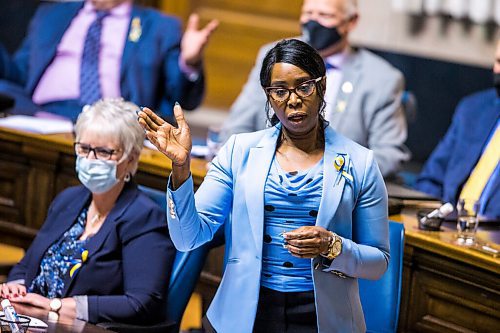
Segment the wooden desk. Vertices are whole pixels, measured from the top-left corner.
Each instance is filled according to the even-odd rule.
[[[500,261],[483,253],[453,245],[454,226],[445,226],[443,232],[427,232],[418,230],[414,211],[409,210],[391,218],[405,223],[406,231],[402,300],[399,325],[402,332],[436,332],[453,331],[470,332],[474,331],[489,332],[500,328]],[[0,128],[0,242],[9,244],[16,243],[28,244],[44,220],[48,206],[56,194],[68,186],[78,183],[74,169],[74,156],[71,135],[36,135]],[[163,190],[166,185],[166,178],[172,167],[162,154],[149,150],[144,150],[140,160],[139,169],[136,179],[141,184]],[[202,293],[204,308],[209,304],[222,274],[222,264],[223,248],[211,252],[201,276],[197,291]],[[191,166],[196,188],[201,183],[206,172],[206,162],[194,159]],[[496,229],[491,231],[480,230],[478,234],[480,238],[498,243],[500,239],[500,231]]]
[[[399,331],[404,332],[499,332],[500,326],[500,259],[473,249],[455,245],[456,227],[454,223],[444,224],[439,232],[422,231],[418,229],[415,209],[404,209],[402,214],[390,217],[405,224],[405,234],[406,238],[404,260],[402,299],[400,314]],[[496,227],[488,230],[481,226],[477,235],[480,241],[489,243],[494,247],[499,248],[500,228]]]
[[[5,282],[8,274],[13,265],[15,265],[24,255],[24,250],[20,248],[0,243],[0,283]]]
[[[0,128],[0,220],[39,230],[45,218],[48,206],[56,194],[69,186],[79,184],[75,171],[75,159],[73,145],[73,138],[71,134],[42,135]],[[138,183],[154,188],[165,190],[167,177],[171,170],[171,164],[165,156],[158,152],[145,148],[141,155],[136,179]],[[206,161],[195,158],[192,162],[192,170],[195,187],[200,185],[206,172]]]
[[[15,309],[18,314],[25,315],[39,319],[48,324],[48,328],[42,332],[53,333],[71,333],[106,333],[113,332],[97,326],[77,319],[73,320],[68,319],[61,316],[57,321],[52,320],[48,318],[48,311],[38,308],[30,306],[19,304],[13,304]]]
[[[67,187],[79,184],[75,170],[75,156],[73,146],[73,138],[71,134],[43,135],[18,131],[0,127],[0,243],[9,244],[27,249],[44,221],[50,204],[56,195]],[[165,156],[157,151],[145,148],[140,157],[138,171],[135,177],[137,183],[153,188],[165,190],[168,176],[171,170],[171,163]],[[222,265],[223,248],[219,248],[211,251],[199,283],[198,291],[202,294],[205,305],[209,303],[220,280]],[[206,161],[199,159],[193,159],[191,165],[195,189],[201,184],[206,173]]]

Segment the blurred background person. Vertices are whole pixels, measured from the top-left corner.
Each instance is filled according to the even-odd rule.
[[[464,98],[457,107],[450,127],[444,137],[430,156],[417,180],[416,187],[419,190],[440,198],[446,202],[456,203],[459,198],[479,200],[479,214],[484,217],[499,220],[500,216],[500,86],[500,41],[498,39],[493,70],[493,88],[473,94]]]
[[[407,137],[407,125],[404,111],[401,105],[401,98],[404,86],[404,79],[401,73],[387,62],[369,51],[351,47],[348,40],[349,34],[356,27],[359,16],[357,0],[304,0],[300,18],[303,34],[302,39],[315,48],[323,58],[327,67],[326,118],[337,132],[374,151],[377,162],[384,177],[393,176],[410,157],[409,151],[404,144]],[[259,84],[259,73],[263,57],[274,44],[264,46],[259,52],[256,62],[242,91],[231,108],[229,116],[224,123],[222,137],[227,140],[231,134],[254,131],[266,128],[266,114],[261,112],[267,99]]]
[[[147,136],[172,162],[173,168],[167,191],[169,228],[175,245],[180,251],[188,251],[210,241],[219,228],[224,228],[226,240],[226,268],[217,293],[208,311],[206,325],[209,332],[366,332],[357,286],[357,278],[378,279],[386,270],[389,258],[386,188],[372,152],[335,132],[324,119],[325,65],[319,54],[305,42],[291,39],[280,42],[265,55],[259,79],[268,99],[261,112],[266,113],[269,106],[273,108],[272,128],[257,132],[232,136],[214,160],[203,183],[194,195],[190,167],[191,135],[180,106],[173,108],[179,128],[172,127],[146,107],[139,115],[139,120],[147,132]]]
[[[198,16],[193,15],[190,19],[183,37],[180,23],[176,18],[164,15],[156,10],[134,5],[133,0],[89,0],[82,2],[41,4],[33,18],[25,40],[12,58],[0,44],[0,92],[15,98],[16,103],[12,113],[33,114],[41,110],[69,118],[75,121],[83,105],[91,104],[100,98],[113,98],[122,97],[137,104],[155,106],[164,117],[170,116],[173,103],[180,100],[187,109],[193,109],[201,103],[204,89],[204,78],[202,64],[202,56],[209,37],[219,23],[212,21],[204,29],[198,29]]]
[[[67,317],[77,318],[94,323],[110,321],[140,323],[153,323],[162,321],[166,302],[166,290],[175,253],[168,231],[164,212],[138,189],[132,178],[137,169],[139,156],[143,145],[144,131],[137,122],[136,105],[122,100],[109,99],[99,101],[81,113],[76,124],[76,169],[82,185],[64,190],[55,199],[51,205],[45,222],[22,260],[10,272],[7,283],[2,285],[1,296],[9,299],[14,304],[26,304],[59,313]]]

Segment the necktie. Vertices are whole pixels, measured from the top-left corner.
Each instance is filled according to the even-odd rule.
[[[497,126],[496,130],[489,142],[478,162],[469,177],[464,186],[460,195],[460,198],[467,198],[477,200],[479,200],[484,189],[487,184],[490,177],[500,161],[500,127]]]
[[[327,71],[330,70],[334,69],[338,69],[337,67],[332,64],[328,62],[325,62],[325,66]]]
[[[82,55],[80,73],[80,101],[82,105],[91,104],[101,98],[101,92],[99,78],[99,65],[100,43],[102,27],[102,20],[110,13],[107,11],[96,11],[96,19],[90,26],[88,30],[84,44],[84,47]]]

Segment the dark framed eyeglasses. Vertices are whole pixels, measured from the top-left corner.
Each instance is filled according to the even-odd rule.
[[[75,142],[74,145],[75,151],[78,156],[87,157],[89,156],[90,152],[93,152],[95,157],[96,158],[100,160],[110,160],[112,156],[122,150],[118,149],[110,149],[102,147],[91,147],[90,145],[78,142]]]
[[[268,87],[264,88],[267,95],[271,97],[273,100],[279,103],[284,102],[288,100],[292,92],[298,96],[302,98],[308,97],[313,94],[316,88],[316,84],[325,77],[319,77],[319,78],[308,80],[300,84],[294,88],[274,87]]]

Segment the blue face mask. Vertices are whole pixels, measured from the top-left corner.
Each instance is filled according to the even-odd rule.
[[[104,161],[96,159],[90,159],[81,156],[77,156],[76,165],[76,170],[78,174],[78,177],[82,184],[93,193],[99,194],[106,192],[119,182],[119,181],[116,177],[117,162],[112,160]]]

